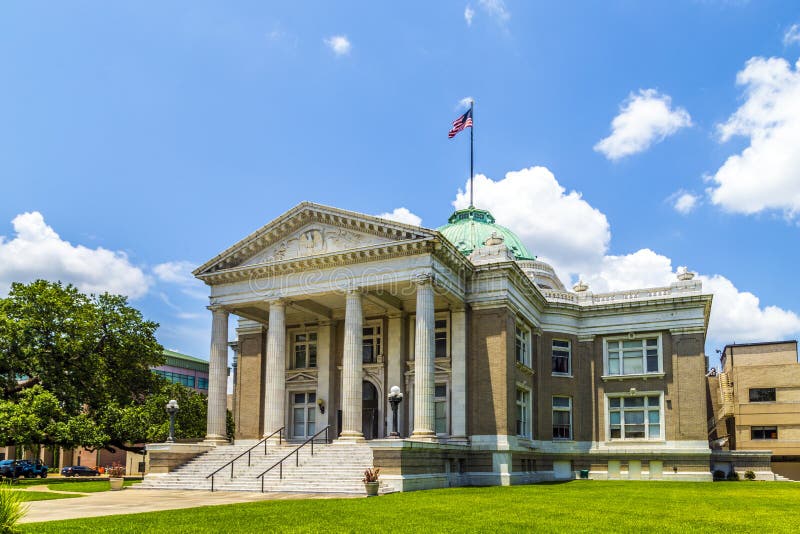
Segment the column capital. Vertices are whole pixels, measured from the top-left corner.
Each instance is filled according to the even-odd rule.
[[[413,281],[418,285],[428,285],[433,284],[435,280],[435,275],[431,272],[425,272],[421,273],[414,274]]]
[[[224,313],[228,316],[230,312],[221,305],[208,305],[210,306],[205,307],[213,313]]]
[[[267,300],[268,305],[269,303],[270,308],[274,306],[286,307],[286,306],[290,304],[289,300],[285,298],[280,297],[278,298],[274,298]]]

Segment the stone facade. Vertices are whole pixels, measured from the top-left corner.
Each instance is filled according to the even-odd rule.
[[[593,478],[710,480],[710,451],[707,440],[704,342],[712,298],[688,272],[668,287],[593,295],[584,283],[567,292],[550,266],[525,254],[517,257],[495,232],[484,247],[450,243],[441,232],[304,202],[194,271],[211,288],[215,356],[222,345],[221,311],[238,316],[234,411],[237,441],[258,441],[281,428],[284,436],[299,443],[328,425],[336,440],[365,441],[373,448],[375,464],[395,487],[403,490],[454,485],[508,484],[574,477],[584,470]],[[394,429],[387,394],[393,385],[404,393],[398,416],[400,439],[386,439]],[[468,224],[473,211],[458,211],[460,225]],[[220,424],[209,411],[209,429]],[[217,442],[217,432],[209,431],[209,442]]]

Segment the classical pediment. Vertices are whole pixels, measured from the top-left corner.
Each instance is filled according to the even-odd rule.
[[[202,277],[217,272],[287,261],[298,260],[397,243],[433,238],[437,235],[435,231],[362,214],[304,202],[271,222],[226,250],[194,271],[194,275]]]
[[[390,243],[391,239],[350,230],[343,228],[324,224],[312,223],[289,235],[242,262],[241,266],[245,266],[274,261],[288,260],[338,252],[362,247]]]

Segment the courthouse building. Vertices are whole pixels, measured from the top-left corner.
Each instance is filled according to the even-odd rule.
[[[207,441],[224,443],[229,316],[237,316],[234,414],[237,442],[254,442],[282,428],[289,439],[301,441],[327,427],[334,442],[362,443],[371,448],[373,463],[397,490],[460,484],[506,484],[587,475],[593,478],[711,480],[706,411],[704,344],[712,298],[690,272],[682,272],[670,286],[597,294],[581,282],[568,291],[551,266],[537,259],[512,231],[497,224],[489,211],[473,208],[458,210],[436,231],[305,201],[227,249],[194,271],[210,288],[212,343],[209,383],[209,421]],[[404,394],[395,429],[387,396],[394,385]]]

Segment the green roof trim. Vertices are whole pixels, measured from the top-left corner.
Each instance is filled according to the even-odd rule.
[[[166,357],[166,364],[171,366],[200,371],[208,372],[209,368],[209,362],[205,360],[173,351],[165,349],[162,354]]]
[[[468,256],[476,249],[484,246],[485,242],[494,234],[503,238],[505,246],[509,248],[517,260],[536,260],[535,256],[530,253],[520,239],[510,230],[496,223],[493,215],[487,210],[472,207],[456,211],[448,218],[448,224],[444,225],[437,229],[444,236],[461,252]]]

